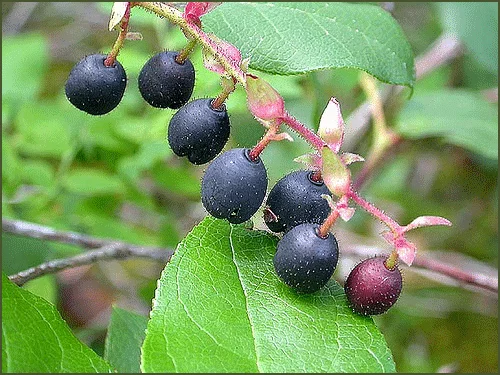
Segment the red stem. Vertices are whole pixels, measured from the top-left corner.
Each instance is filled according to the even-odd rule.
[[[120,24],[121,29],[116,41],[115,42],[110,53],[109,53],[107,57],[104,61],[104,66],[109,67],[113,65],[125,41],[128,30],[128,26],[131,12],[131,7],[135,4],[129,2],[126,9],[125,13]]]
[[[268,146],[270,142],[274,140],[274,137],[278,131],[281,124],[281,120],[280,122],[279,120],[269,128],[261,139],[257,144],[257,145],[252,148],[249,153],[249,158],[253,161],[257,159],[262,151]]]
[[[325,143],[318,135],[304,125],[287,112],[286,111],[282,121],[287,125],[293,130],[301,136],[315,148],[320,152]]]
[[[397,233],[401,232],[402,228],[398,223],[372,204],[361,197],[354,191],[351,188],[347,195],[348,197],[353,200],[366,211],[376,218],[383,222],[390,228],[392,232]]]
[[[333,209],[325,220],[321,225],[318,231],[318,235],[322,238],[326,238],[331,228],[335,223],[338,217],[339,217],[339,213],[337,209]]]

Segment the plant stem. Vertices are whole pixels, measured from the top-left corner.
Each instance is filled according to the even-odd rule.
[[[361,84],[371,104],[374,130],[373,135],[373,142],[370,151],[361,171],[359,173],[356,180],[353,185],[353,190],[359,190],[362,185],[366,182],[380,162],[392,147],[400,141],[400,137],[387,127],[384,111],[382,98],[376,86],[375,79],[370,76],[366,73],[362,73],[361,78]]]
[[[338,217],[339,217],[339,213],[337,209],[333,209],[325,220],[321,225],[318,230],[318,234],[321,238],[325,238],[327,237],[330,230],[335,223]]]
[[[384,264],[389,270],[393,270],[396,267],[398,258],[399,257],[397,251],[395,250],[394,249],[386,260],[385,260]]]
[[[190,40],[186,46],[180,51],[179,52],[175,59],[175,61],[179,64],[184,64],[185,60],[190,56],[197,44],[197,40]]]
[[[264,149],[268,146],[270,142],[274,140],[275,136],[279,130],[281,123],[278,119],[278,122],[276,122],[272,125],[269,128],[261,139],[257,144],[257,145],[252,148],[249,153],[249,157],[252,161],[256,160]]]
[[[302,137],[315,148],[320,152],[325,144],[325,142],[315,133],[300,122],[287,112],[285,110],[285,114],[282,120],[288,126]]]
[[[233,85],[225,85],[223,86],[223,90],[221,92],[211,103],[213,108],[216,109],[220,108],[222,106],[229,96],[236,88],[235,82],[233,80]]]
[[[109,67],[113,65],[120,51],[123,46],[127,34],[131,11],[131,7],[132,7],[131,3],[128,3],[125,13],[122,20],[120,24],[120,32],[113,46],[111,51],[107,57],[104,61],[104,66]]]
[[[72,257],[48,261],[39,265],[9,276],[11,281],[20,286],[33,279],[49,274],[55,273],[68,268],[72,268],[95,263],[99,261],[120,260],[132,257],[138,257],[150,259],[154,261],[165,262],[169,260],[171,255],[168,251],[157,249],[138,248],[128,247],[122,247],[117,243],[106,245],[101,248],[89,251]]]
[[[168,261],[173,253],[172,249],[157,247],[139,246],[123,242],[110,239],[101,239],[75,232],[59,231],[52,228],[28,222],[2,218],[2,228],[3,232],[42,240],[53,241],[79,246],[88,249],[97,249],[74,257],[50,261],[11,276],[14,282],[20,285],[30,280],[48,273],[53,273],[63,269],[93,263],[101,260],[122,259],[130,257],[138,257],[149,258],[158,261]]]
[[[354,191],[351,188],[347,195],[348,197],[353,200],[366,211],[376,218],[378,219],[388,226],[391,231],[395,233],[399,233],[402,227],[398,223],[372,204],[361,197]]]

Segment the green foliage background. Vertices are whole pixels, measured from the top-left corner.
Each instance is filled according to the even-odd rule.
[[[2,216],[139,244],[173,247],[205,216],[198,194],[204,167],[194,166],[172,154],[165,139],[167,125],[174,111],[150,108],[142,99],[136,85],[137,76],[146,59],[162,49],[181,49],[185,42],[184,35],[164,21],[138,9],[133,11],[131,30],[143,33],[144,41],[127,41],[119,58],[130,80],[122,103],[109,115],[95,118],[75,110],[64,97],[64,84],[71,67],[86,54],[108,51],[117,34],[106,30],[110,4],[57,3],[39,4],[23,25],[9,22],[15,4],[2,4],[4,34],[2,38]],[[451,229],[423,229],[412,236],[421,251],[457,252],[471,258],[470,267],[474,267],[473,258],[498,268],[498,153],[492,150],[497,131],[498,105],[486,103],[481,90],[498,86],[498,50],[491,52],[491,41],[460,27],[483,14],[498,14],[487,5],[467,9],[442,3],[395,3],[394,17],[399,21],[416,55],[425,51],[444,29],[457,32],[464,40],[467,52],[456,61],[439,69],[415,85],[414,95],[399,114],[388,112],[389,125],[412,137],[361,192],[404,224],[422,214],[445,216],[455,224]],[[405,274],[405,290],[399,302],[388,314],[374,318],[392,351],[398,372],[434,372],[446,365],[461,372],[498,372],[498,301],[488,295],[444,285],[409,270]],[[131,260],[94,266],[82,273],[45,277],[30,283],[25,287],[57,305],[78,336],[100,354],[104,353],[104,339],[112,303],[146,315],[163,265]],[[366,98],[358,85],[359,71],[347,69],[316,71],[305,75],[281,77],[261,73],[285,98],[289,112],[313,128],[331,95],[340,100],[345,118]],[[2,235],[2,270],[9,275],[49,259],[73,255],[81,250],[70,246]],[[226,148],[253,146],[264,130],[247,112],[243,90],[239,88],[227,101],[232,125],[231,139]],[[310,149],[297,137],[295,142],[273,144],[262,154],[272,184],[286,173],[300,167],[292,160]],[[349,223],[338,223],[339,231],[364,244],[386,245],[375,241],[380,228],[360,210]],[[220,87],[217,75],[204,69],[198,48],[192,58],[197,74],[194,98],[216,95]],[[86,315],[72,306],[85,302],[88,293],[101,304]],[[341,283],[355,260],[346,259],[334,276]],[[367,134],[352,151],[366,156],[371,137]],[[460,130],[469,125],[476,136],[472,144],[464,143]],[[482,23],[486,34],[498,33],[498,18]],[[75,289],[70,277],[85,279],[88,290]],[[262,228],[261,214],[256,214],[256,226]],[[437,98],[450,107],[435,106]]]

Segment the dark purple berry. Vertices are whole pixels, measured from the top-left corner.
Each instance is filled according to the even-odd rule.
[[[275,270],[277,274],[284,283],[301,293],[312,293],[320,289],[330,280],[337,266],[339,250],[337,241],[333,234],[329,233],[327,237],[323,238],[318,235],[319,225],[309,223],[305,223],[297,226],[288,231],[278,243],[277,250],[273,260]]]
[[[320,224],[325,220],[329,213],[330,209],[327,201],[321,197],[322,194],[331,195],[330,191],[323,182],[318,182],[311,180],[312,171],[301,170],[290,173],[277,182],[270,192],[266,202],[266,207],[273,212],[271,215],[264,215],[264,219],[267,226],[274,232],[280,232],[287,231],[296,226],[303,223],[315,223]]]
[[[206,170],[202,180],[201,192],[202,202],[206,210],[213,216],[217,218],[227,219],[231,223],[236,224],[241,223],[251,218],[260,207],[264,199],[267,187],[267,172],[260,158],[253,161],[248,156],[249,149],[237,148],[223,153],[213,160]]]
[[[75,107],[92,115],[102,115],[107,113],[114,109],[120,102],[123,96],[126,86],[127,79],[125,71],[120,63],[115,60],[114,64],[108,67],[104,65],[104,61],[108,56],[101,54],[94,54],[85,57],[73,67],[71,71],[65,86],[65,92],[68,99]]]
[[[173,51],[165,51],[157,54],[152,57],[146,62],[141,71],[138,78],[138,87],[143,98],[152,106],[158,108],[168,108],[177,109],[184,105],[189,99],[193,91],[195,80],[195,71],[193,66],[188,58],[182,64],[175,61],[175,59],[178,53]]]
[[[180,108],[170,121],[168,131],[168,141],[173,152],[179,156],[186,156],[194,164],[203,164],[208,162],[214,158],[224,147],[229,137],[230,131],[230,124],[228,115],[225,107],[218,109],[214,109],[211,104],[213,99],[200,99],[192,101]]]
[[[384,313],[397,301],[402,289],[402,275],[397,265],[392,269],[387,268],[385,264],[387,257],[376,257],[362,261],[352,270],[347,279],[344,286],[345,293],[352,308],[358,313],[362,315],[375,315]]]

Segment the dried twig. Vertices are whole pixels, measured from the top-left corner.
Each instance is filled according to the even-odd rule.
[[[57,231],[49,227],[18,220],[2,219],[2,226],[3,232],[39,239],[51,241],[55,241],[79,246],[88,249],[95,249],[76,256],[62,259],[52,260],[8,277],[17,284],[21,285],[32,279],[68,268],[91,264],[103,260],[111,260],[124,259],[132,257],[140,257],[162,262],[168,262],[174,250],[164,248],[154,247],[139,246],[119,241],[107,239],[101,239],[73,232]]]

